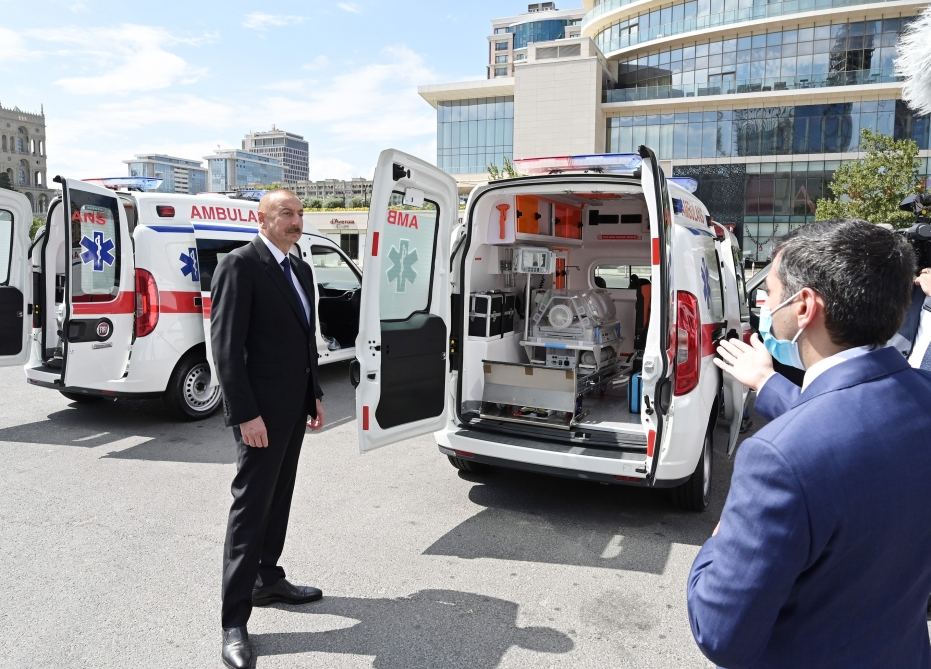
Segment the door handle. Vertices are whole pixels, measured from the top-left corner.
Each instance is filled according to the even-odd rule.
[[[359,361],[357,359],[353,359],[350,363],[349,368],[349,379],[351,384],[355,389],[359,386],[361,379],[361,369]]]

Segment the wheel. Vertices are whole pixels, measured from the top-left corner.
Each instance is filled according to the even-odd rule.
[[[706,431],[703,443],[702,452],[694,471],[686,482],[673,490],[673,496],[677,505],[684,510],[693,511],[703,511],[709,506],[711,487],[713,455],[713,421]]]
[[[65,391],[59,391],[62,396],[73,402],[84,404],[88,404],[101,401],[103,398],[99,396],[76,393]]]
[[[207,418],[220,406],[221,393],[218,385],[210,387],[210,369],[206,360],[196,355],[190,355],[181,360],[171,376],[164,397],[167,406],[180,417],[186,420],[197,420]]]
[[[449,461],[453,467],[462,472],[475,474],[488,472],[490,468],[488,465],[476,462],[460,457],[449,455],[448,457]]]

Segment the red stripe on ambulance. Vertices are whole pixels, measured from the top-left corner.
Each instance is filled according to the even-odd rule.
[[[165,291],[159,292],[160,312],[163,314],[188,314],[201,313],[202,309],[198,303],[201,298],[201,293],[196,291]]]
[[[121,291],[116,299],[105,302],[77,302],[72,298],[72,315],[76,316],[81,315],[111,315],[132,314],[135,310],[135,293],[131,291]]]

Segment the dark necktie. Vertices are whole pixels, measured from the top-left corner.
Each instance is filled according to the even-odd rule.
[[[292,271],[290,261],[288,257],[286,257],[281,261],[280,265],[284,273],[286,281],[290,287],[293,293],[301,312],[305,318],[305,322],[309,325],[309,318],[303,306],[303,302],[292,277]]]

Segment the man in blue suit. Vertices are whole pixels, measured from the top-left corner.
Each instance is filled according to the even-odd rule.
[[[767,281],[775,336],[795,342],[806,371],[801,393],[789,409],[743,443],[736,461],[730,490],[718,527],[696,557],[688,582],[688,611],[693,634],[705,656],[724,667],[885,667],[929,669],[931,655],[924,610],[931,588],[931,423],[926,398],[931,396],[931,374],[911,368],[898,350],[881,346],[895,333],[910,300],[914,261],[910,247],[893,233],[862,221],[812,223],[779,248]]]
[[[782,414],[794,404],[801,392],[800,387],[775,370],[772,353],[779,354],[790,341],[776,339],[762,329],[769,326],[769,318],[764,321],[761,315],[761,329],[762,341],[754,334],[749,345],[735,339],[721,341],[718,351],[720,356],[714,360],[716,365],[739,380],[757,393],[754,410],[769,421]],[[912,366],[931,371],[931,275],[931,267],[923,267],[915,278],[911,301],[900,328],[885,345],[900,351],[909,361]]]

